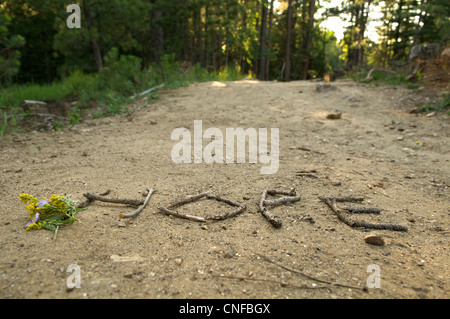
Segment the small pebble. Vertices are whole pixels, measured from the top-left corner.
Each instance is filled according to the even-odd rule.
[[[336,181],[338,182],[333,182],[332,185],[335,186],[341,186],[341,182]]]
[[[182,263],[184,261],[180,258],[175,258],[174,261],[176,265],[180,266]]]
[[[232,258],[236,253],[236,252],[232,246],[229,246],[224,255],[225,258]]]
[[[383,238],[377,235],[367,235],[364,239],[365,242],[369,244],[381,246],[384,246],[385,244],[385,242]]]

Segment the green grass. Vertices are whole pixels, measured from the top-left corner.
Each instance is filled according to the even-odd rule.
[[[370,71],[365,72],[363,72],[352,74],[351,77],[354,81],[358,82],[367,83],[371,83],[377,86],[382,85],[399,86],[406,87],[412,89],[416,89],[420,87],[420,83],[415,82],[411,82],[406,79],[407,74],[403,72],[397,72],[395,73],[379,71],[373,71],[371,75],[373,80],[367,81],[366,78],[369,72]]]
[[[100,110],[91,115],[95,118],[120,114],[129,114],[128,105],[134,101],[131,96],[163,83],[165,89],[176,89],[182,87],[186,87],[192,83],[218,80],[223,81],[230,81],[239,80],[244,77],[237,68],[230,67],[217,72],[208,72],[199,65],[195,65],[185,72],[180,71],[182,65],[169,55],[162,58],[161,66],[154,65],[146,70],[140,71],[140,62],[137,58],[129,56],[119,57],[112,53],[107,60],[107,67],[96,74],[85,74],[77,70],[61,81],[50,84],[31,84],[15,85],[0,89],[0,135],[3,136],[20,125],[25,113],[22,106],[24,100],[48,101],[58,102],[68,98],[78,101],[77,105],[69,115],[66,121],[59,121],[52,126],[54,130],[64,126],[65,122],[74,125],[83,117],[81,109],[85,106],[93,104],[99,106]],[[147,96],[151,102],[158,98],[158,93],[155,91]]]
[[[425,113],[430,112],[439,112],[446,111],[450,109],[450,93],[446,93],[442,98],[437,104],[429,104],[421,108],[421,111]],[[450,111],[448,111],[446,115],[450,115]]]
[[[37,84],[17,85],[11,86],[7,88],[0,88],[0,108],[14,107],[18,107],[22,104],[24,100],[35,100],[39,101],[52,100],[59,101],[63,99],[67,94],[63,89],[61,83],[54,83],[52,84],[47,84],[41,85]]]

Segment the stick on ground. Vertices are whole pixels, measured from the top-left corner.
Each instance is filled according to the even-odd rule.
[[[150,199],[154,192],[156,192],[155,190],[147,188],[148,193],[146,198],[143,204],[134,212],[126,215],[124,214],[120,214],[119,217],[122,218],[131,218],[137,216],[147,205]]]
[[[89,198],[88,198],[82,202],[78,204],[77,208],[84,208],[91,204],[94,200]],[[105,192],[98,194],[101,196],[105,196],[109,194],[110,192],[110,190],[106,190]]]
[[[277,206],[293,202],[296,202],[300,200],[302,198],[299,196],[290,196],[288,197],[283,197],[278,199],[272,200],[265,200],[264,203],[265,206]]]
[[[95,200],[104,202],[111,203],[123,204],[133,206],[141,206],[144,202],[140,200],[120,199],[113,199],[105,197],[91,193],[85,193],[87,194],[83,194],[83,196],[93,201]]]
[[[294,273],[311,280],[326,284],[332,285],[338,287],[342,287],[346,288],[357,289],[365,291],[367,291],[367,289],[365,286],[364,288],[360,287],[346,285],[328,281],[320,279],[314,277],[303,273],[297,270],[292,269],[285,266],[277,263],[273,261],[267,257],[263,255],[257,254],[260,258],[281,268]]]
[[[274,215],[267,209],[266,205],[273,206],[277,206],[291,202],[295,202],[300,200],[300,196],[296,196],[295,188],[288,191],[276,190],[264,190],[262,194],[261,198],[258,204],[259,209],[262,214],[274,227],[279,228],[282,226],[282,219],[279,217]],[[272,200],[267,200],[267,195],[287,195],[287,197],[283,197],[278,199]]]
[[[220,215],[206,217],[207,220],[223,220],[234,217],[242,213],[246,210],[246,206],[244,205],[245,206],[240,206],[240,208],[232,212],[227,212]]]
[[[332,211],[337,215],[338,219],[345,223],[347,225],[353,228],[361,227],[362,228],[382,230],[404,231],[408,231],[408,228],[404,226],[392,224],[374,224],[370,223],[353,221],[347,218],[341,210],[339,210],[336,204],[336,200],[337,198],[333,197],[329,197],[319,196],[319,199],[329,206]],[[355,200],[360,201],[361,198],[345,197],[346,199],[350,199],[349,201]],[[344,197],[340,197],[342,198],[338,198],[342,203]]]
[[[343,209],[350,212],[351,213],[359,213],[376,214],[380,214],[382,210],[377,208],[376,208],[355,207],[347,206],[342,208]]]
[[[175,208],[186,204],[191,203],[200,199],[207,196],[209,194],[205,193],[202,193],[197,195],[189,197],[185,199],[172,203],[167,206],[167,208]]]
[[[173,216],[190,220],[200,222],[206,222],[206,219],[202,217],[199,217],[185,214],[170,210],[164,207],[158,207],[159,210],[164,213],[168,215],[172,215]]]
[[[266,282],[278,284],[282,287],[287,287],[301,289],[331,289],[327,286],[320,286],[312,287],[304,285],[302,286],[292,284],[269,279],[262,278],[244,277],[235,276],[223,275],[212,275],[212,277],[219,278],[232,279],[245,281],[246,280],[251,281],[262,282]]]
[[[200,193],[200,194],[178,201],[168,205],[167,208],[163,207],[157,208],[163,213],[174,216],[195,221],[204,222],[208,220],[222,220],[234,217],[242,213],[246,210],[246,206],[231,200],[218,196],[205,193]],[[222,214],[213,216],[209,216],[205,218],[196,216],[188,215],[171,210],[172,209],[198,200],[205,197],[208,199],[213,199],[227,204],[232,206],[239,207],[237,210],[230,212],[226,212]]]

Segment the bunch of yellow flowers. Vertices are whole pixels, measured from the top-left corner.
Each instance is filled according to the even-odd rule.
[[[29,194],[25,193],[18,196],[24,204],[29,204],[25,207],[29,212],[30,221],[26,225],[26,230],[39,229],[47,229],[55,232],[60,225],[71,224],[79,220],[75,217],[76,213],[80,211],[77,207],[78,202],[71,199],[70,195],[66,197],[53,194],[50,199],[45,198],[40,200]]]

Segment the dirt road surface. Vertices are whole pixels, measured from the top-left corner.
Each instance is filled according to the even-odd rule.
[[[371,86],[345,81],[334,82],[336,89],[316,90],[317,82],[260,82],[248,79],[235,82],[207,82],[172,91],[162,91],[159,101],[150,104],[144,99],[135,103],[131,116],[117,116],[85,121],[73,127],[55,132],[36,132],[15,135],[1,141],[0,298],[281,298],[449,298],[449,229],[450,211],[448,186],[450,182],[449,148],[450,122],[446,114],[430,116],[408,113],[420,101],[428,101],[425,92],[419,95],[407,89]],[[170,139],[175,128],[187,128],[194,137],[194,120],[202,120],[202,129],[215,128],[225,135],[227,128],[279,128],[279,166],[276,174],[261,174],[262,163],[220,163],[174,163],[171,150],[180,141]],[[95,202],[78,215],[80,222],[59,229],[56,240],[50,230],[24,231],[29,215],[17,195],[28,193],[40,198],[68,194],[81,201],[85,192],[101,193],[109,188],[111,198],[143,199],[146,187],[157,190],[144,210],[134,219],[120,219],[119,214],[132,212],[135,208],[122,205]],[[201,223],[162,214],[157,208],[201,192],[216,194],[247,205],[245,213],[230,219]],[[330,208],[318,199],[322,196],[364,196],[364,202],[351,205],[383,209],[379,215],[344,213],[353,220],[377,224],[394,224],[407,227],[408,231],[377,230],[351,227],[340,221]],[[274,228],[260,213],[257,205],[264,189],[288,190],[292,188],[302,197],[300,201],[272,208],[271,212],[283,220],[282,228]],[[234,210],[223,203],[204,199],[178,208],[179,212],[204,217]],[[70,265],[76,265],[80,271],[80,288],[71,288],[74,278]],[[381,247],[364,241],[367,235],[376,235],[385,242]],[[327,115],[341,113],[340,119],[329,119]],[[202,141],[204,147],[211,141]]]

